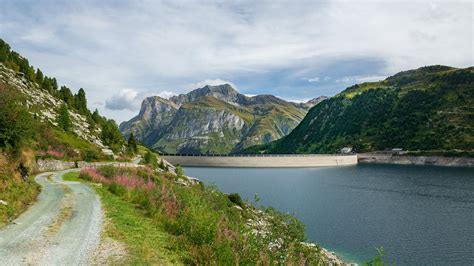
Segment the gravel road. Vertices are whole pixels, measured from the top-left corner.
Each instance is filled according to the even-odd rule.
[[[62,181],[62,175],[72,170],[44,173],[37,176],[36,181],[43,187],[37,202],[11,224],[0,230],[0,265],[78,265],[91,264],[93,255],[99,244],[103,216],[99,199],[96,193],[86,185],[76,182]]]

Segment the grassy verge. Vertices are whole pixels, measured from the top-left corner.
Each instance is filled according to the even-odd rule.
[[[84,182],[84,180],[79,178],[78,179],[79,173],[79,172],[74,171],[66,173],[62,177],[62,179],[66,181],[71,181]]]
[[[4,201],[0,205],[0,227],[2,227],[17,217],[28,208],[28,207],[37,197],[40,191],[40,187],[34,180],[34,176],[29,177],[26,181],[21,178],[16,176],[12,178],[0,176],[0,200]]]
[[[63,176],[63,180],[85,182],[95,189],[101,198],[102,205],[104,209],[107,221],[103,236],[109,237],[126,245],[128,253],[124,264],[142,265],[145,264],[179,264],[181,260],[180,254],[185,252],[174,250],[170,243],[174,243],[173,236],[167,234],[161,225],[154,222],[152,218],[146,216],[143,210],[137,208],[135,204],[127,202],[110,192],[107,188],[78,178],[79,172],[69,172]]]

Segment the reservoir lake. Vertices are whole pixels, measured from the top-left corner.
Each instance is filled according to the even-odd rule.
[[[237,192],[245,199],[253,200],[256,193],[260,199],[259,204],[272,206],[281,211],[292,213],[306,225],[306,233],[309,241],[318,243],[329,250],[334,251],[346,261],[362,264],[370,260],[376,253],[375,247],[383,246],[386,254],[384,260],[399,265],[419,265],[423,264],[450,265],[474,265],[474,168],[453,168],[449,167],[360,164],[353,166],[312,168],[225,168],[185,167],[185,173],[190,176],[197,177],[206,184],[214,184],[222,191],[228,193]]]

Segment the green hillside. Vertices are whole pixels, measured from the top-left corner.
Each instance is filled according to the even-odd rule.
[[[255,146],[245,150],[249,153],[334,153],[345,147],[352,147],[358,152],[362,152],[400,148],[412,151],[457,151],[472,152],[474,148],[474,67],[461,69],[444,66],[429,66],[413,70],[401,72],[382,81],[358,84],[348,88],[337,95],[320,103],[311,109],[303,120],[288,136],[265,145]]]

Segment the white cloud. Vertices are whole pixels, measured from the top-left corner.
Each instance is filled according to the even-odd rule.
[[[287,97],[275,96],[281,99],[284,99],[285,101],[297,103],[305,103],[312,99],[313,98],[295,98]]]
[[[383,80],[388,77],[384,76],[372,75],[366,76],[362,76],[356,75],[358,76],[347,76],[336,80],[336,82],[341,83],[357,83],[370,82]]]
[[[185,88],[192,90],[199,88],[205,87],[206,85],[213,86],[225,84],[229,84],[230,85],[235,89],[236,89],[236,85],[229,81],[221,79],[207,79],[205,80],[204,80],[186,85]]]
[[[110,110],[124,110],[126,109],[131,111],[135,111],[139,106],[142,99],[137,98],[138,92],[135,91],[130,89],[123,89],[125,90],[121,90],[118,94],[114,95],[106,100],[105,103],[105,107]]]
[[[330,61],[357,58],[374,58],[385,63],[379,74],[393,74],[399,71],[434,64],[442,64],[462,67],[474,65],[473,44],[472,2],[439,1],[436,5],[424,0],[395,2],[391,1],[263,1],[228,3],[208,1],[185,1],[178,3],[171,1],[123,1],[111,3],[102,1],[45,1],[28,2],[16,1],[2,1],[0,12],[0,35],[16,50],[28,57],[34,66],[40,66],[45,73],[74,88],[84,87],[89,98],[110,104],[98,108],[106,114],[120,121],[127,118],[109,108],[125,108],[131,111],[137,103],[120,94],[131,87],[139,95],[176,88],[177,93],[201,87],[207,83],[215,84],[229,82],[212,77],[226,77],[233,80],[233,75],[244,76],[248,73],[269,73],[284,67],[298,68],[302,62],[312,62],[315,67],[322,68]],[[193,83],[196,79],[204,82]]]
[[[312,83],[319,82],[320,81],[320,77],[314,77],[312,78],[305,79],[309,82]]]

